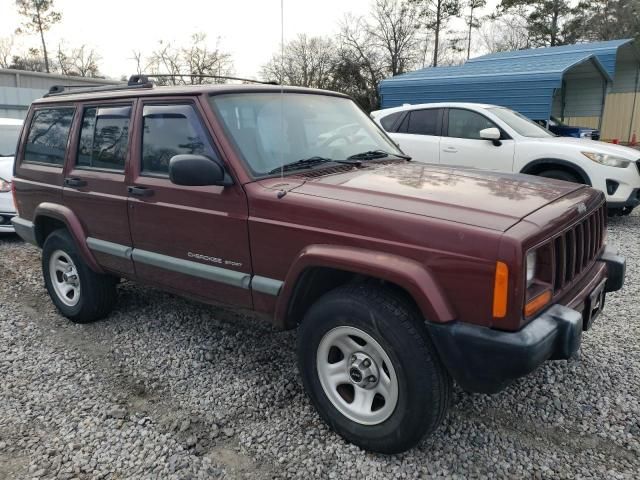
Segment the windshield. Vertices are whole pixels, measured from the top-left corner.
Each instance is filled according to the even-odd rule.
[[[507,108],[498,107],[496,108],[489,108],[488,110],[499,118],[519,134],[526,137],[535,138],[543,138],[552,137],[556,136],[546,129],[537,124],[523,115]]]
[[[212,108],[222,120],[226,129],[235,142],[246,162],[255,176],[264,176],[285,164],[315,157],[320,157],[337,160],[344,160],[353,155],[367,151],[382,150],[399,155],[399,150],[352,100],[328,95],[274,92],[270,93],[250,93],[215,95],[209,98]]]
[[[15,153],[21,128],[21,125],[0,125],[0,156],[15,156]]]

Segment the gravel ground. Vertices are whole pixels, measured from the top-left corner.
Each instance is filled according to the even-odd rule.
[[[625,290],[608,296],[605,312],[586,336],[578,359],[549,363],[496,396],[468,394],[456,389],[450,413],[439,431],[408,453],[394,456],[373,455],[347,443],[324,426],[303,393],[295,362],[295,332],[280,333],[246,313],[200,305],[150,288],[123,282],[117,309],[107,320],[83,327],[71,324],[53,309],[41,280],[39,251],[11,236],[0,241],[0,478],[245,478],[406,478],[431,477],[638,478],[640,474],[640,306],[640,215],[610,220],[609,239],[620,245],[629,262]]]

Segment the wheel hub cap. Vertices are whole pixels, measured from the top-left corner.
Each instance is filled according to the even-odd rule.
[[[80,298],[80,283],[76,267],[70,256],[65,252],[61,250],[57,250],[51,254],[49,262],[49,272],[52,286],[57,297],[67,306],[75,306],[78,302]]]
[[[349,376],[353,384],[366,389],[372,389],[377,385],[379,378],[378,368],[374,360],[364,352],[357,352],[351,356],[351,361],[349,371]]]

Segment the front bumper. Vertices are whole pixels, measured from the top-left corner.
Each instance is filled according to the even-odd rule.
[[[640,205],[640,187],[632,190],[628,197],[624,200],[620,201],[611,201],[607,203],[607,207],[611,209],[614,208],[630,208],[632,209]]]
[[[15,231],[12,223],[12,219],[16,216],[16,212],[10,212],[0,211],[0,233],[12,233]]]
[[[623,286],[625,271],[625,259],[619,256],[615,249],[608,247],[600,259],[606,264],[607,278],[605,284],[601,281],[587,293],[597,292],[597,307],[593,305],[584,313],[566,306],[557,304],[552,306],[517,332],[506,332],[461,322],[443,324],[427,323],[428,329],[445,366],[456,381],[467,391],[486,393],[495,393],[501,390],[514,380],[530,373],[548,359],[567,359],[572,357],[580,346],[583,329],[589,328],[592,317],[592,308],[598,308],[598,313],[604,302],[604,293],[618,290]]]

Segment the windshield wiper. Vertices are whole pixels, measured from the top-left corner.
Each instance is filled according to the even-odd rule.
[[[312,157],[306,158],[298,160],[285,164],[281,167],[276,167],[267,173],[272,174],[278,173],[281,171],[289,171],[310,168],[319,164],[332,162],[335,163],[348,164],[356,166],[360,166],[361,162],[357,161],[343,160],[339,160],[318,156],[314,156]]]
[[[409,156],[401,154],[388,152],[384,150],[378,149],[380,150],[372,150],[355,154],[346,158],[353,160],[367,160],[387,157],[388,156],[395,156],[395,157],[410,161],[413,158]]]

